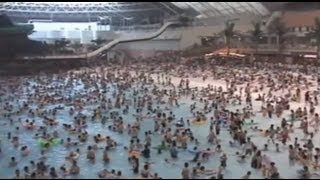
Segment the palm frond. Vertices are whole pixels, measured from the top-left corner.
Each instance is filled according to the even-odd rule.
[[[260,38],[263,34],[263,31],[261,29],[261,23],[259,22],[255,22],[251,25],[253,26],[253,30],[251,32],[251,36],[254,41],[255,41]]]
[[[314,20],[314,26],[311,32],[309,34],[308,32],[308,37],[316,39],[316,42],[319,46],[320,44],[320,21],[319,17],[316,17]]]
[[[225,23],[225,30],[224,28],[223,33],[225,38],[225,42],[227,47],[227,54],[229,54],[231,39],[232,38],[234,34],[234,30],[235,24],[233,22],[227,21]]]
[[[289,28],[287,28],[285,23],[282,21],[280,17],[278,17],[274,19],[270,24],[268,28],[268,32],[271,33],[275,34],[277,35],[279,39],[279,43],[280,43],[284,42],[284,35],[288,32]]]
[[[226,37],[232,37],[232,36],[234,32],[234,28],[235,24],[233,23],[226,23],[225,30],[224,28],[224,33]]]
[[[315,22],[314,26],[315,24],[315,29],[320,29],[320,21],[319,17],[315,17],[314,22]]]

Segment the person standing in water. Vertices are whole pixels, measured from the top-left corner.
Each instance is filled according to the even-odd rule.
[[[182,179],[189,179],[190,174],[189,165],[186,161],[184,164],[184,168],[183,168],[181,173]]]

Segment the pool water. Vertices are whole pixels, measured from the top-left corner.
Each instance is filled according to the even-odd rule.
[[[78,160],[78,164],[81,169],[80,174],[76,176],[69,176],[66,178],[97,178],[97,172],[105,168],[109,170],[113,169],[122,171],[123,177],[134,178],[138,176],[133,174],[131,165],[128,162],[127,150],[122,147],[129,146],[130,137],[126,131],[121,135],[108,129],[109,122],[103,125],[98,121],[92,122],[89,120],[86,130],[90,134],[89,141],[84,144],[74,147],[67,148],[61,145],[52,146],[46,154],[47,158],[46,164],[53,166],[58,170],[60,166],[64,164],[69,168],[70,162],[65,160],[65,156],[72,150],[80,149],[81,154]],[[25,112],[24,114],[10,117],[14,120],[14,125],[10,125],[8,118],[1,117],[0,135],[2,152],[0,154],[0,178],[10,178],[14,177],[14,172],[18,167],[22,172],[23,166],[30,166],[30,161],[37,161],[40,157],[41,148],[38,142],[34,137],[34,131],[24,129],[18,119],[34,119],[37,125],[42,125],[42,118],[28,116]],[[179,150],[178,159],[173,161],[177,164],[175,165],[164,163],[165,158],[171,159],[168,151],[163,151],[162,154],[158,154],[157,150],[151,148],[151,157],[149,162],[152,162],[151,169],[151,173],[158,173],[161,178],[181,178],[181,172],[184,162],[192,160],[195,155],[185,150]],[[243,152],[238,148],[232,148],[229,144],[231,137],[226,128],[222,128],[219,137],[222,150],[228,155],[227,168],[223,173],[225,178],[239,178],[244,175],[248,170],[252,172],[252,178],[262,178],[261,172],[255,170],[250,167],[251,158],[247,158],[247,163],[239,164],[235,155],[236,151]],[[93,136],[99,133],[110,137],[121,144],[116,149],[110,150],[109,155],[112,161],[108,164],[104,164],[102,160],[102,150],[101,149],[96,152],[96,162],[93,164],[86,159],[86,151],[88,145],[94,145]],[[265,153],[276,163],[282,178],[297,178],[296,170],[302,167],[298,165],[288,167],[289,164],[287,148],[280,143],[281,153],[275,152],[275,147],[269,144],[271,150]],[[166,112],[165,107],[169,107],[178,121],[182,116],[185,120],[193,116],[189,110],[190,105],[197,101],[197,109],[194,111],[201,111],[204,105],[198,101],[191,100],[191,96],[188,97],[182,97],[179,101],[180,107],[165,105],[152,105],[158,106]],[[48,127],[48,132],[58,131],[60,138],[65,139],[70,136],[72,140],[77,140],[76,135],[71,135],[64,131],[62,127],[62,123],[71,123],[73,118],[68,112],[70,107],[62,104],[58,104],[45,107],[49,109],[60,105],[66,108],[63,110],[58,110],[56,118],[59,122],[59,126]],[[190,125],[194,137],[198,139],[200,143],[199,149],[212,148],[216,147],[207,143],[207,136],[209,132],[209,123],[202,125]],[[216,86],[223,86],[225,89],[225,82],[218,80],[208,80],[204,82],[199,78],[190,78],[190,87],[204,87],[210,84]],[[269,119],[258,114],[253,118],[260,128],[267,128],[272,124],[280,124],[280,118]],[[139,136],[140,141],[144,141],[144,132],[149,130],[153,131],[154,127],[154,123],[152,118],[146,118],[141,124],[141,128]],[[209,161],[203,163],[207,169],[218,169],[220,162],[220,155],[216,155],[211,157]],[[250,131],[248,126],[248,133],[253,135],[251,139],[261,149],[266,142],[267,144],[267,139],[256,133]],[[17,134],[20,139],[20,147],[15,149],[6,136],[9,131],[13,136]],[[82,83],[74,83],[76,88],[64,91],[66,95],[73,95],[75,91],[82,93],[86,92]],[[134,122],[135,108],[131,106],[128,115],[122,115],[125,124]],[[19,150],[22,145],[27,145],[31,150],[31,154],[25,157],[21,156]],[[160,133],[152,135],[152,147],[160,145],[161,137]],[[85,107],[82,113],[90,116],[97,104],[93,104]],[[8,164],[12,155],[19,162],[17,167],[9,169]],[[242,109],[245,105],[239,106],[230,105],[226,108],[231,110]],[[109,85],[110,90],[106,94],[107,98],[112,98],[112,93],[115,86]],[[290,136],[292,140],[295,136],[302,137],[302,130],[296,130],[295,134]],[[260,109],[260,102],[254,101],[253,107],[256,112]],[[143,166],[143,162],[147,160],[140,156],[140,170]],[[176,84],[179,82],[180,78],[172,77],[172,81]],[[294,107],[301,106],[302,103],[290,103]],[[314,141],[316,147],[320,145],[320,141]],[[106,143],[99,143],[98,147],[104,147]],[[31,79],[27,79],[31,84],[37,84]],[[286,111],[282,117],[288,117],[289,113]],[[194,143],[188,143],[189,148],[193,148]],[[59,82],[59,79],[54,83],[66,83],[67,80]],[[127,91],[128,98],[133,91]],[[27,89],[25,86],[22,91],[27,93]],[[20,103],[25,100],[21,97],[19,99]],[[16,125],[21,128],[17,131],[15,129]],[[148,113],[145,108],[142,114]],[[207,117],[214,116],[211,112]],[[253,94],[254,100],[258,94]],[[195,164],[190,162],[192,168]],[[115,110],[122,114],[121,110]],[[13,102],[16,107],[18,103]],[[106,111],[104,115],[109,115]],[[172,129],[176,129],[173,124]],[[315,138],[319,138],[318,133]],[[209,178],[204,175],[203,178]],[[293,141],[288,142],[293,144]],[[169,89],[169,87],[164,88]]]

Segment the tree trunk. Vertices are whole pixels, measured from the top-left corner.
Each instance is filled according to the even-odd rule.
[[[320,45],[318,43],[317,48],[317,59],[319,62],[320,55],[319,57],[320,49]]]
[[[258,50],[258,44],[260,43],[256,42],[255,45],[255,54],[257,54]]]
[[[280,55],[281,51],[282,47],[281,48],[280,37],[278,34],[277,39],[278,52]]]
[[[230,51],[230,39],[228,38],[226,40],[227,50],[227,54],[229,57]]]

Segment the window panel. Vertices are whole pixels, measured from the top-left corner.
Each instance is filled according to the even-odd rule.
[[[170,2],[173,4],[178,7],[182,9],[187,9],[188,7],[188,5],[186,3],[182,2]]]
[[[199,9],[199,10],[203,12],[204,11],[206,11],[206,8],[200,3],[196,3],[196,5]]]
[[[269,12],[261,3],[255,2],[249,2],[252,7],[253,7],[259,12],[264,15],[269,14]]]
[[[225,9],[220,11],[224,14],[230,14],[231,13],[232,14],[234,12],[231,12],[227,9]]]
[[[215,2],[218,4],[223,8],[221,9],[225,9],[229,7],[223,2]]]
[[[216,2],[210,2],[210,4],[219,10],[225,9],[223,7]]]
[[[248,6],[247,2],[239,2],[237,3],[243,6]]]
[[[224,2],[235,8],[237,8],[241,7],[241,3],[240,5],[239,2]]]
[[[215,7],[211,4],[207,2],[201,2],[206,5],[208,9],[212,9],[211,10],[215,15],[216,16],[217,15],[218,16],[223,14]]]
[[[214,10],[215,9],[209,6],[208,5],[206,2],[200,2],[202,3],[198,3],[202,5],[200,6],[204,9],[205,13],[206,11],[209,15],[211,11],[211,15]]]

